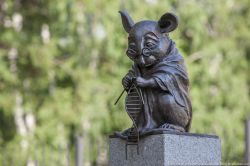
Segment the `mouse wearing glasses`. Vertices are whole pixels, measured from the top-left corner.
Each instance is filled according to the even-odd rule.
[[[180,54],[174,42],[170,39],[169,34],[177,28],[178,24],[178,19],[173,13],[167,13],[163,14],[158,21],[153,21],[147,20],[134,23],[132,19],[127,12],[120,11],[123,26],[128,35],[128,47],[126,53],[129,58],[134,62],[131,68],[122,81],[124,88],[128,90],[132,83],[132,78],[135,78],[135,83],[141,90],[141,96],[144,102],[143,110],[140,114],[136,125],[140,134],[142,135],[148,132],[155,131],[167,131],[188,132],[190,128],[192,116],[192,108],[189,96],[189,78],[184,63],[184,59]],[[120,134],[125,136],[129,129]]]

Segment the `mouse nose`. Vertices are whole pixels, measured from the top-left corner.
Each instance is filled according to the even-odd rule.
[[[147,48],[143,48],[142,50],[142,54],[147,57],[150,56],[150,50]]]

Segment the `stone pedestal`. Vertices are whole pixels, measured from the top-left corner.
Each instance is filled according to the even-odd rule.
[[[162,132],[161,134],[151,135],[140,139],[139,146],[139,156],[137,153],[137,146],[127,146],[127,160],[125,150],[126,145],[126,141],[121,139],[114,136],[110,136],[109,157],[109,166],[156,166],[179,165],[220,165],[221,159],[221,148],[220,141],[218,137],[213,135],[193,134],[187,133],[180,133]]]

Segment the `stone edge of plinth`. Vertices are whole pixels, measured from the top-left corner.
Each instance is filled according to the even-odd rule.
[[[220,138],[216,135],[208,134],[192,133],[182,132],[166,131],[154,131],[150,132],[139,137],[143,138],[142,137],[157,135],[164,134],[176,135],[185,136],[197,137],[201,137],[210,138],[218,139]],[[108,136],[110,137],[108,138],[119,138],[119,137],[113,134]]]

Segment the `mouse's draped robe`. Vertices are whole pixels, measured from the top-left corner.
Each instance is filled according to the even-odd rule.
[[[182,57],[179,53],[174,44],[172,44],[169,54],[157,64],[153,66],[148,70],[142,72],[137,65],[134,64],[129,72],[132,77],[136,77],[140,76],[146,79],[153,78],[158,85],[158,90],[155,88],[141,88],[141,95],[144,101],[144,110],[141,112],[138,123],[137,122],[138,131],[142,134],[147,131],[149,131],[153,129],[158,128],[164,124],[159,124],[163,121],[162,118],[162,113],[159,111],[163,111],[164,109],[159,108],[159,104],[157,102],[160,93],[167,93],[171,94],[174,98],[176,103],[182,107],[183,107],[187,114],[190,119],[192,115],[191,109],[191,103],[188,94],[188,86],[189,82],[187,73],[184,65],[184,61]],[[186,127],[189,128],[189,126]]]

